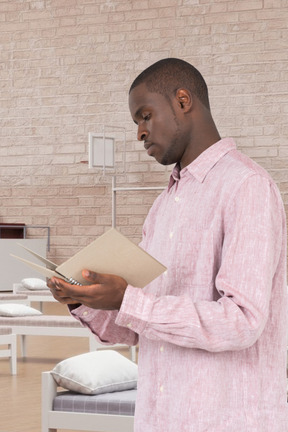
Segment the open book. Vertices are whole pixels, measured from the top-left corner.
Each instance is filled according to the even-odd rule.
[[[46,267],[11,254],[15,258],[23,262],[46,277],[50,278],[54,276],[61,278],[72,284],[86,285],[89,283],[83,278],[81,273],[84,268],[98,273],[111,274],[123,277],[130,285],[141,288],[145,286],[165,271],[167,268],[138,246],[132,242],[115,229],[112,228],[59,266],[26,247],[19,245],[29,252],[43,263],[46,264]]]

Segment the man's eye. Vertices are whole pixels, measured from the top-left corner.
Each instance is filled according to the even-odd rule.
[[[144,116],[143,115],[143,120],[146,121],[147,121],[152,117],[150,116],[152,115],[148,114]]]

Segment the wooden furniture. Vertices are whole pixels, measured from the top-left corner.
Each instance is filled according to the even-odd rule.
[[[17,342],[16,335],[12,332],[12,328],[10,327],[0,327],[0,345],[6,345],[9,347],[6,349],[1,349],[0,352],[0,358],[5,357],[9,357],[10,359],[10,364],[11,374],[13,375],[17,374]]]
[[[112,345],[105,345],[98,343],[95,337],[89,329],[85,327],[77,320],[71,316],[35,315],[34,316],[12,317],[0,317],[0,328],[10,326],[15,335],[20,335],[21,339],[21,353],[24,358],[26,355],[26,335],[47,336],[89,337],[89,343],[90,351],[100,349],[111,348]],[[136,361],[136,347],[132,346],[130,349],[131,360]],[[124,345],[117,344],[112,346],[113,347],[123,347]]]
[[[70,316],[35,315],[37,316],[11,317],[0,317],[0,328],[9,326],[15,335],[21,335],[21,346],[22,356],[26,357],[26,335],[50,336],[89,337],[89,342],[90,350],[94,350],[100,347],[100,345],[96,340],[92,333],[86,328],[82,326],[80,322]]]
[[[130,390],[119,392],[110,393],[94,396],[77,394],[66,391],[57,394],[57,385],[50,372],[42,372],[42,432],[57,432],[58,429],[65,429],[82,431],[99,432],[133,432],[135,403],[137,390]],[[56,400],[61,397],[63,400]]]
[[[41,313],[43,310],[43,303],[48,302],[56,302],[55,298],[54,298],[49,289],[45,290],[30,290],[23,287],[21,283],[13,283],[13,291],[14,295],[25,295],[30,303],[31,305],[31,302],[39,302]]]

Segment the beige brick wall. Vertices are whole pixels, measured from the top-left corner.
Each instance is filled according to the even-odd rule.
[[[0,81],[0,171],[0,223],[25,223],[29,225],[47,225],[51,227],[51,250],[49,257],[61,262],[111,226],[111,178],[88,168],[88,132],[102,132],[104,125],[126,128],[126,173],[118,176],[117,185],[153,186],[166,184],[169,172],[147,157],[136,137],[136,130],[130,118],[127,102],[127,92],[134,77],[154,61],[170,56],[183,58],[198,67],[205,77],[209,86],[212,110],[221,135],[235,137],[240,149],[268,169],[280,187],[286,207],[288,209],[288,182],[287,178],[288,144],[287,100],[288,86],[287,0],[140,0],[13,0],[0,1],[0,30],[1,52]],[[134,241],[139,240],[144,217],[158,192],[118,192],[117,197],[117,226]],[[120,145],[117,157],[121,159],[123,149]]]

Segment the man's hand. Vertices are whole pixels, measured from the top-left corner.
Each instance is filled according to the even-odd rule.
[[[114,275],[94,273],[94,272],[87,270],[82,270],[82,276],[92,284],[82,286],[72,285],[59,278],[53,277],[48,280],[47,284],[51,292],[56,300],[63,304],[82,304],[94,309],[109,310],[119,310],[121,306],[125,291],[127,287],[127,283],[123,278]]]

